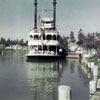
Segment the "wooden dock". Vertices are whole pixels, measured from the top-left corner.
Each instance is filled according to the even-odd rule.
[[[68,52],[67,58],[76,59],[81,59],[82,58],[81,54],[73,52]]]

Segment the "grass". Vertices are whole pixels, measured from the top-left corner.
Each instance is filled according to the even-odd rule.
[[[98,67],[100,71],[100,60],[99,62],[97,57],[92,57],[94,58],[90,58],[89,57],[88,62],[94,62],[96,66],[97,64]]]
[[[89,57],[88,62],[93,62],[97,65],[99,62],[97,57],[92,57],[94,58],[90,58]]]

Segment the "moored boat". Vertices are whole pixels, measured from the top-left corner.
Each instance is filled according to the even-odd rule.
[[[34,0],[35,11],[34,22],[34,28],[28,35],[28,45],[27,56],[28,60],[30,57],[31,59],[34,58],[44,59],[51,58],[51,59],[55,58],[53,59],[58,58],[65,58],[66,56],[66,51],[63,44],[63,40],[58,31],[56,27],[56,0],[53,0],[53,18],[44,17],[39,19],[39,25],[38,25],[39,27],[37,28],[37,0]]]

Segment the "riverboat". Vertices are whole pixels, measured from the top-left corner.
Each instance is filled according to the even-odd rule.
[[[34,16],[34,28],[28,35],[28,44],[27,57],[28,59],[33,58],[37,58],[41,59],[40,58],[44,59],[45,57],[45,59],[49,58],[53,59],[52,58],[56,59],[54,58],[65,58],[66,56],[66,51],[63,44],[63,40],[58,31],[56,27],[56,0],[53,0],[53,18],[46,17],[40,18],[39,19],[39,25],[38,25],[39,27],[37,28],[37,3],[38,5],[37,0],[34,0],[35,13]]]

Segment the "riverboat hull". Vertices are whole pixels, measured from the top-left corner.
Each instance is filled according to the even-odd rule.
[[[41,60],[46,59],[44,60],[48,59],[46,60],[51,59],[59,59],[66,58],[66,56],[62,55],[27,55],[26,58],[27,56],[27,60],[32,60],[36,59]]]

